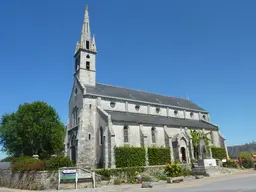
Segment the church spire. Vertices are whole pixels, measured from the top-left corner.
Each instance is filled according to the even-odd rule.
[[[90,47],[91,36],[90,31],[90,26],[89,17],[88,6],[87,4],[84,16],[84,22],[82,26],[81,38],[80,43],[80,48],[85,49],[89,49]]]

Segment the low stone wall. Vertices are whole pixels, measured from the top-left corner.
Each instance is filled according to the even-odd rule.
[[[12,172],[11,170],[7,169],[0,169],[0,186],[3,187],[14,188],[23,189],[34,190],[53,189],[57,189],[58,179],[58,173],[56,172],[38,171],[40,172]]]

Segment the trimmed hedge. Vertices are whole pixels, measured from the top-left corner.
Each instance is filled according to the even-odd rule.
[[[22,156],[18,158],[16,158],[14,159],[11,167],[13,171],[40,171],[45,170],[45,163],[44,161],[39,159],[35,159],[31,157],[26,156]]]
[[[67,157],[59,156],[49,158],[51,159],[45,160],[35,159],[35,158],[27,156],[21,156],[21,157],[13,159],[12,164],[11,166],[13,171],[41,171],[48,170],[52,171],[57,170],[61,167],[73,167],[74,165],[73,161],[71,160]]]
[[[219,147],[212,147],[211,150],[212,150],[212,154],[213,158],[222,160],[223,159],[227,157],[226,154],[225,148]]]
[[[141,166],[145,166],[146,157],[144,156],[146,155],[145,148],[137,147],[131,147],[126,146],[122,147],[116,147],[115,150],[115,156],[116,166],[117,168],[124,167],[130,167]]]
[[[61,156],[55,156],[57,157],[52,157],[49,159],[45,161],[45,169],[48,170],[56,170],[62,167],[74,167],[74,162],[67,157]]]
[[[150,166],[155,165],[164,165],[168,163],[169,161],[170,163],[170,150],[169,148],[159,147],[151,147],[149,148],[148,149],[148,156],[149,164]]]

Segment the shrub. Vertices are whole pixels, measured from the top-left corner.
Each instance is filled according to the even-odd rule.
[[[120,178],[116,178],[114,181],[114,185],[120,185],[121,183],[121,179]]]
[[[182,176],[182,168],[179,164],[175,163],[168,163],[165,168],[165,171],[164,171],[168,177],[175,177]]]
[[[146,160],[145,155],[145,150],[144,148],[136,147],[130,147],[126,146],[124,147],[116,147],[115,150],[115,155],[116,167],[130,167],[141,166],[145,166],[145,162]]]
[[[231,160],[228,160],[224,163],[223,164],[224,167],[231,168],[237,168],[238,166],[238,165],[234,160],[230,159]]]
[[[45,169],[45,162],[43,160],[35,159],[31,157],[26,156],[22,156],[18,158],[16,158],[14,159],[11,167],[13,171],[41,171]]]
[[[111,170],[109,169],[97,169],[99,170],[94,170],[96,174],[97,174],[101,175],[101,179],[106,181],[111,179]]]
[[[243,167],[248,169],[249,168],[253,168],[253,164],[252,160],[248,159],[243,159],[245,160],[242,160],[240,165]]]
[[[150,182],[154,181],[154,178],[150,175],[146,173],[141,173],[141,177],[143,182]]]
[[[250,159],[251,161],[252,157],[252,154],[249,152],[240,152],[239,155],[240,160],[241,159],[245,159],[249,160]]]
[[[159,147],[152,147],[148,148],[148,155],[149,165],[164,165],[168,162],[170,161],[170,150],[169,148]]]
[[[68,158],[68,157],[61,156],[58,156],[54,157],[49,158],[51,159],[46,160],[45,167],[48,170],[56,170],[62,167],[74,167],[74,165],[73,161]]]
[[[212,154],[213,158],[222,160],[222,159],[226,158],[226,152],[225,148],[219,147],[212,147],[211,150],[212,150]]]
[[[130,183],[132,183],[136,182],[135,176],[140,172],[140,173],[144,172],[144,167],[128,167],[126,168],[107,169],[101,169],[91,170],[93,171],[97,174],[101,175],[103,180],[110,180],[111,176],[115,176],[120,178],[125,179]]]
[[[192,170],[185,166],[181,166],[181,175],[184,176],[188,176],[192,175]]]
[[[167,175],[165,173],[161,173],[163,174],[158,175],[157,179],[165,181],[167,180]]]

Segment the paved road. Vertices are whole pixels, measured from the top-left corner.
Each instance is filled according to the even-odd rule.
[[[96,189],[89,189],[67,190],[60,190],[66,192],[171,192],[228,192],[256,192],[256,171],[253,172],[233,175],[211,178],[206,178],[198,180],[194,180],[177,184],[156,185],[151,189],[141,189],[139,185],[128,185],[114,186],[104,187]],[[18,192],[23,190],[0,188],[0,192]],[[51,190],[51,192],[56,192],[55,190]]]
[[[165,192],[169,191],[174,192],[256,192],[256,173],[249,173],[251,174],[246,174],[233,176],[226,178],[228,177],[221,179],[215,178],[198,181],[200,180],[198,180],[194,182],[183,184],[185,185],[184,187],[181,185],[176,188],[173,187],[169,188],[155,189],[154,192]]]

